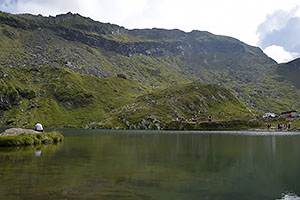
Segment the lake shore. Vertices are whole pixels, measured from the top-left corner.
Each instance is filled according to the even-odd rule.
[[[61,133],[56,131],[48,132],[39,132],[29,129],[15,128],[11,128],[4,131],[4,132],[0,134],[0,146],[23,146],[28,145],[47,144],[51,144],[61,142],[63,141],[64,137]]]

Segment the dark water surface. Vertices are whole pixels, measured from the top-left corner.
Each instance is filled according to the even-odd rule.
[[[66,200],[131,199],[159,199],[166,200],[187,199],[214,199],[230,200],[259,199],[299,199],[300,191],[300,135],[296,133],[283,133],[279,136],[277,132],[270,133],[264,132],[199,132],[109,131],[70,129],[64,129],[65,140],[62,144],[43,146],[11,148],[0,148],[0,200]]]

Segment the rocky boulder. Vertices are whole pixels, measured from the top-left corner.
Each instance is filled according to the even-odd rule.
[[[64,137],[61,133],[55,131],[51,132],[43,132],[43,133],[28,129],[16,128],[6,129],[3,133],[0,134],[0,146],[17,146],[32,145],[49,144],[61,142],[63,141]]]
[[[4,132],[0,134],[0,138],[2,136],[14,136],[22,134],[35,134],[39,133],[39,132],[29,129],[15,128],[11,128],[4,131]]]

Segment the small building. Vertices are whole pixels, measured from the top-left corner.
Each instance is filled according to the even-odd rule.
[[[297,117],[298,113],[297,111],[293,110],[291,111],[283,112],[280,114],[280,118],[293,118]]]
[[[267,112],[269,113],[264,113],[263,118],[275,118],[276,116],[276,114],[275,113]]]

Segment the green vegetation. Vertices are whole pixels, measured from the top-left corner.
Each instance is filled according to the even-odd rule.
[[[116,78],[100,78],[76,73],[64,68],[46,67],[40,68],[6,68],[2,69],[2,75],[4,78],[0,79],[1,85],[3,86],[0,90],[0,95],[3,97],[0,103],[1,110],[0,114],[1,118],[0,125],[19,126],[32,127],[37,120],[45,126],[56,127],[68,126],[77,127],[81,126],[84,127],[90,123],[103,120],[112,110],[125,105],[133,101],[138,95],[146,93],[148,89],[140,84],[130,79]]]
[[[300,131],[300,118],[298,118],[294,120],[291,122],[291,129],[294,130]]]
[[[300,74],[300,67],[299,69],[300,63],[300,59],[296,59],[296,60],[289,62],[290,63],[281,64],[277,67],[276,72],[279,76],[277,79],[279,81],[288,81],[292,83],[296,88],[300,89],[300,82],[299,78]]]
[[[64,137],[61,133],[54,131],[53,132],[32,134],[21,134],[14,136],[0,136],[0,146],[17,146],[32,145],[36,145],[46,143],[50,144],[51,143],[55,143],[62,142],[64,138]]]
[[[163,90],[158,91],[138,97],[134,103],[123,107],[114,111],[113,115],[94,127],[107,128],[118,128],[141,129],[165,129],[170,122],[177,120],[184,121],[193,119],[199,121],[206,121],[209,115],[213,116],[214,120],[219,121],[239,119],[240,120],[249,119],[255,115],[249,112],[243,104],[230,93],[230,91],[222,87],[215,85],[196,83],[191,83],[175,87],[171,87]]]
[[[75,127],[89,127],[97,122],[101,122],[101,127],[112,127],[127,128],[124,124],[127,120],[136,125],[143,119],[161,122],[165,125],[178,116],[186,118],[196,115],[199,110],[204,110],[201,121],[209,112],[220,120],[243,119],[253,115],[231,109],[235,102],[222,102],[221,106],[214,104],[215,109],[209,111],[198,102],[197,98],[188,95],[184,98],[180,98],[180,105],[164,102],[163,98],[153,99],[159,103],[151,106],[135,107],[134,101],[139,105],[152,103],[137,97],[154,91],[161,92],[168,87],[178,87],[179,91],[183,84],[198,82],[221,85],[228,89],[244,105],[253,113],[270,111],[279,113],[293,108],[300,109],[297,101],[300,97],[299,82],[297,78],[299,73],[297,61],[284,65],[278,65],[258,48],[250,46],[234,38],[215,35],[207,32],[193,31],[188,33],[178,30],[153,29],[129,30],[116,25],[97,22],[76,14],[69,13],[52,17],[46,17],[30,15],[16,15],[0,12],[0,85],[0,122],[0,126],[17,126],[32,127],[36,120],[47,126],[56,127],[70,126]],[[132,105],[133,110],[121,108],[127,105]],[[189,108],[190,103],[196,105],[195,110]],[[213,102],[211,98],[206,104],[210,107]],[[122,117],[122,124],[115,116]],[[153,113],[146,117],[143,113]],[[116,78],[120,74],[125,78]],[[176,93],[176,89],[170,89]],[[124,112],[124,116],[118,112]]]

